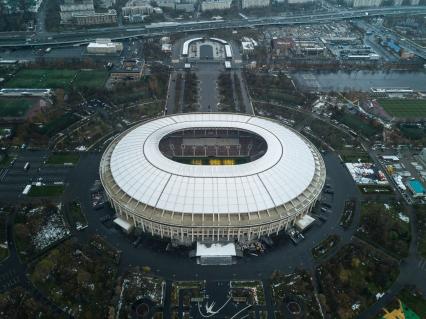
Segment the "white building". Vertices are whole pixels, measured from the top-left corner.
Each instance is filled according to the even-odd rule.
[[[419,5],[420,1],[421,0],[410,0],[410,5]]]
[[[346,1],[347,5],[354,7],[378,7],[382,4],[382,0],[348,0]]]
[[[270,0],[242,0],[242,9],[249,8],[262,7],[266,7],[270,5]]]
[[[403,0],[394,0],[393,2],[394,6],[401,6],[403,4]]]
[[[113,42],[112,43],[110,39],[97,39],[96,42],[89,43],[87,47],[87,52],[91,54],[115,54],[119,53],[123,50],[123,46],[122,43],[117,42]]]
[[[231,243],[235,241],[248,242],[289,229],[298,220],[310,212],[317,202],[325,182],[326,170],[321,154],[312,143],[296,131],[277,122],[258,117],[239,114],[193,113],[162,117],[140,124],[124,132],[114,139],[103,154],[99,169],[100,178],[108,199],[120,219],[142,231],[158,237],[171,239],[188,245],[194,242]],[[250,162],[240,165],[229,159],[219,165],[221,154],[228,157],[250,153]],[[187,155],[194,159],[194,165],[183,164],[171,158],[188,158]],[[209,161],[214,158],[214,162],[202,164],[202,160]],[[251,138],[240,138],[242,132]]]
[[[201,9],[204,13],[204,11],[215,10],[223,10],[230,9],[232,1],[233,0],[209,0],[207,1],[203,1],[201,4]]]

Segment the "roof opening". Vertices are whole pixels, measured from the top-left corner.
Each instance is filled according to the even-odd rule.
[[[159,149],[163,155],[172,160],[180,163],[192,165],[235,165],[247,163],[257,160],[265,154],[267,150],[267,143],[264,138],[257,134],[249,131],[235,128],[194,128],[179,130],[171,133],[163,137],[159,144]]]

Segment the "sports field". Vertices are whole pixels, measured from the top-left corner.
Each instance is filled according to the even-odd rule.
[[[389,115],[399,118],[426,118],[426,100],[404,99],[381,99],[377,101]]]
[[[74,86],[78,87],[99,88],[103,87],[104,86],[108,76],[108,72],[105,70],[81,70],[77,75],[76,79],[73,83]]]
[[[85,70],[61,69],[22,69],[6,83],[5,87],[12,88],[50,88],[54,89],[59,88],[67,89],[73,86],[80,88],[82,87],[97,88],[103,87],[108,76],[108,72],[104,70]]]
[[[74,77],[78,70],[69,70],[39,69],[23,69],[18,72],[12,79],[7,82],[5,86],[11,88],[65,88],[69,87],[71,81]]]
[[[21,117],[25,116],[26,112],[32,107],[32,103],[28,100],[23,98],[0,98],[0,117]]]

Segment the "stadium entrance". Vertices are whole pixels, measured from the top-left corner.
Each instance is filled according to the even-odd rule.
[[[267,143],[262,137],[252,132],[246,131],[240,129],[220,128],[190,128],[192,129],[179,130],[165,136],[159,143],[159,148],[163,155],[174,161],[185,164],[194,165],[235,165],[248,163],[258,159],[266,153],[267,149]]]

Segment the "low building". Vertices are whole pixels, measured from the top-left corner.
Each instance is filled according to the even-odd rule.
[[[230,9],[232,1],[233,0],[206,0],[208,1],[203,1],[201,4],[201,9],[203,12],[213,10],[223,10]]]
[[[73,22],[73,16],[77,14],[94,14],[95,12],[93,0],[82,0],[78,1],[74,0],[62,0],[60,6],[60,10],[61,24],[67,24]]]
[[[378,7],[382,4],[382,0],[346,0],[346,4],[349,6],[354,7]]]
[[[192,3],[176,3],[175,6],[175,10],[187,12],[193,12],[195,9],[195,5]]]
[[[242,9],[251,8],[262,7],[266,7],[270,5],[270,0],[242,0],[241,5],[242,3]]]
[[[277,56],[283,55],[285,56],[289,55],[289,51],[293,49],[295,47],[295,43],[293,38],[289,37],[285,37],[283,38],[273,38],[271,42],[272,49],[274,54]]]
[[[102,8],[106,9],[111,8],[116,4],[116,0],[100,0],[98,1],[98,5],[101,9]]]
[[[130,20],[132,16],[139,15],[149,15],[153,13],[154,9],[150,2],[145,0],[131,0],[126,3],[124,7],[122,7],[122,15],[124,19],[128,19]]]
[[[110,75],[110,78],[113,83],[124,82],[130,82],[139,81],[143,74],[144,66],[144,62],[136,59],[127,59],[122,62],[122,64],[113,68]]]
[[[73,20],[74,24],[83,26],[90,25],[114,24],[117,22],[117,14],[116,10],[112,9],[111,9],[107,11],[109,12],[101,13],[83,13],[73,14]]]
[[[314,2],[314,0],[288,0],[288,4],[305,4]]]
[[[163,51],[161,52],[167,53],[171,53],[172,49],[172,44],[168,43],[163,43],[162,46],[161,50]]]
[[[116,54],[120,53],[123,49],[123,47],[122,43],[117,42],[113,42],[109,39],[97,39],[96,42],[89,43],[87,47],[87,52],[91,54]]]

